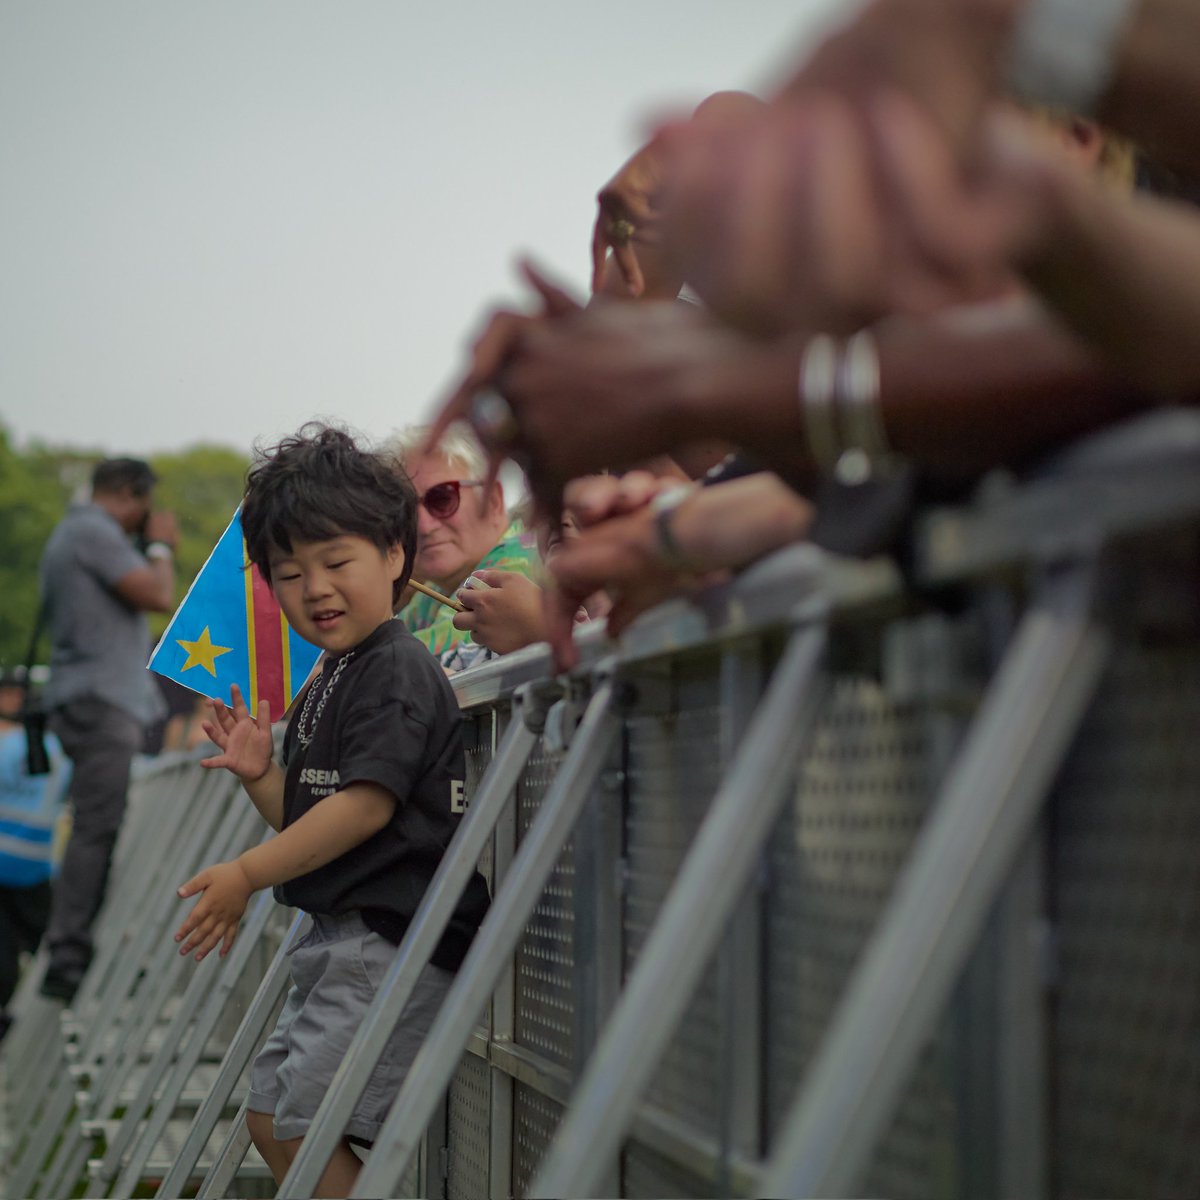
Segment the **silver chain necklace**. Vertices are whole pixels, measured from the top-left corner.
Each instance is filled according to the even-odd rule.
[[[310,687],[305,699],[296,728],[297,739],[306,749],[312,740],[324,709],[345,667],[356,656],[353,650],[346,654],[339,660],[322,692],[314,713],[311,725],[308,725],[309,714],[317,691],[317,681]]]

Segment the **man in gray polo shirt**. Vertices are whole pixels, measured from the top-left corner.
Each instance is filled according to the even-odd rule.
[[[73,808],[73,829],[55,885],[46,941],[51,958],[42,988],[44,994],[70,1001],[92,958],[91,926],[105,894],[113,848],[124,812],[132,758],[141,746],[145,725],[160,716],[162,701],[146,667],[151,648],[145,611],[170,611],[174,597],[174,549],[178,531],[172,513],[151,511],[151,497],[156,478],[147,462],[123,458],[103,461],[94,469],[92,502],[71,508],[47,541],[40,565],[41,596],[52,646],[50,681],[43,694],[52,727],[75,766],[69,797]],[[148,544],[140,553],[129,539],[140,532]]]

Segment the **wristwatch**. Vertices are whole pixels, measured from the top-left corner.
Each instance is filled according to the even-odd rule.
[[[648,507],[654,518],[654,526],[658,552],[664,566],[673,571],[693,571],[697,569],[673,534],[671,523],[676,509],[697,491],[696,484],[689,483],[676,486],[659,493],[650,502]]]

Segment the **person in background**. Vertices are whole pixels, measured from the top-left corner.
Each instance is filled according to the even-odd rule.
[[[26,695],[22,681],[12,675],[0,676],[0,1041],[8,1031],[13,1019],[7,1008],[18,983],[21,953],[35,953],[49,921],[56,828],[61,818],[72,768],[54,734],[44,736],[51,771],[41,775],[28,774],[26,733],[18,718]]]
[[[129,457],[102,461],[94,470],[91,502],[71,508],[49,538],[39,566],[42,603],[51,642],[51,676],[44,695],[50,727],[75,765],[71,793],[73,828],[54,887],[47,943],[51,959],[41,988],[45,995],[70,1002],[92,959],[91,927],[105,894],[113,849],[124,814],[132,758],[142,748],[145,726],[161,715],[162,701],[146,667],[152,645],[145,612],[170,612],[175,590],[174,550],[178,534],[174,515],[151,509],[156,476],[146,462]],[[132,536],[137,534],[146,550],[135,549]]]
[[[411,479],[418,495],[418,547],[412,577],[451,597],[472,573],[480,569],[496,569],[527,577],[536,574],[537,552],[523,537],[520,522],[510,522],[500,481],[488,477],[485,461],[475,441],[459,431],[450,431],[434,452],[421,452],[429,431],[424,427],[410,427],[400,432],[386,448]],[[398,618],[449,670],[461,669],[474,646],[469,633],[455,627],[453,610],[424,595],[416,594],[400,610]]]

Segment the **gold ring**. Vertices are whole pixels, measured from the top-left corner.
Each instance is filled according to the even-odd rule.
[[[619,218],[609,221],[607,228],[608,236],[611,244],[616,247],[625,247],[637,231],[634,223],[626,218]]]

